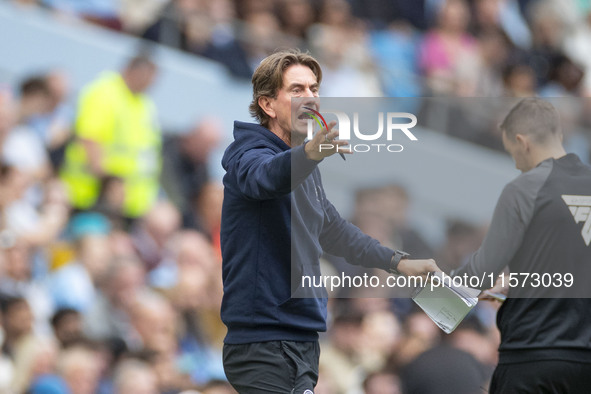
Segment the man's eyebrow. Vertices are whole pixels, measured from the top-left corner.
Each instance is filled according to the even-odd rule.
[[[298,82],[294,82],[292,83],[287,87],[290,89],[297,87],[302,87],[305,85],[302,83]]]
[[[307,84],[298,82],[292,82],[288,87],[288,89],[292,89],[296,87],[303,87]],[[311,90],[313,88],[317,88],[319,87],[319,83],[316,82],[310,85]]]

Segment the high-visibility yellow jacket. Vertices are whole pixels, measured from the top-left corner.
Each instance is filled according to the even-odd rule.
[[[105,174],[123,179],[125,192],[124,213],[130,217],[137,217],[142,215],[151,207],[157,196],[159,189],[159,175],[161,167],[161,134],[157,123],[155,106],[146,95],[131,93],[121,75],[117,73],[106,73],[87,86],[81,93],[75,127],[76,138],[66,149],[65,162],[60,175],[67,186],[73,207],[84,209],[94,206],[100,192],[101,180],[91,173],[86,151],[80,140],[83,139],[95,142],[100,146],[102,154],[102,168]]]

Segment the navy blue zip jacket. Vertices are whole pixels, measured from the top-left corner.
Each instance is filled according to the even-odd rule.
[[[394,251],[380,245],[378,241],[364,234],[355,226],[341,218],[335,208],[326,198],[317,166],[319,162],[307,159],[303,145],[292,149],[277,136],[261,125],[236,121],[234,125],[234,141],[225,152],[221,163],[225,170],[221,233],[224,293],[220,315],[228,330],[225,343],[238,344],[276,340],[317,341],[319,331],[326,331],[326,293],[324,289],[301,289],[302,275],[320,275],[319,259],[323,251],[343,257],[353,264],[387,269]],[[292,289],[297,296],[292,298]]]

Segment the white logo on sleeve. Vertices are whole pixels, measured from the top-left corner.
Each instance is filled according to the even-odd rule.
[[[305,394],[314,394],[313,391],[309,390],[306,390],[302,393]]]
[[[576,224],[583,222],[583,227],[581,232],[584,242],[588,247],[591,243],[591,196],[571,195],[562,195],[561,197],[568,206],[571,213],[574,219]]]

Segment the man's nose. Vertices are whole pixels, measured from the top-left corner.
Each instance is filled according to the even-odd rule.
[[[316,95],[315,97],[312,92],[312,95],[308,95],[306,91],[304,97],[303,95],[304,99],[302,101],[302,105],[303,107],[307,107],[318,110],[319,106],[319,100]]]

